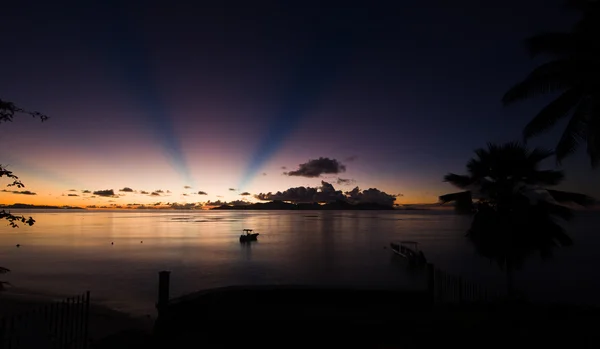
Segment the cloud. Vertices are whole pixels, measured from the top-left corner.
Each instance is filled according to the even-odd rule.
[[[217,206],[228,205],[241,206],[250,205],[251,203],[247,201],[239,200],[230,201],[230,202],[218,200],[216,201],[210,201],[210,200],[205,203],[204,202],[204,206]]]
[[[152,196],[159,196],[161,195],[160,192],[156,191],[154,192],[153,192],[149,195]]]
[[[375,203],[389,206],[393,205],[396,197],[395,195],[388,194],[375,188],[371,188],[363,191],[361,191],[358,186],[351,191],[345,193],[347,196],[350,202],[359,203]]]
[[[330,202],[338,200],[344,200],[345,197],[342,191],[335,190],[335,188],[329,183],[322,181],[322,186],[317,188],[313,187],[300,187],[290,188],[283,192],[279,191],[275,193],[261,193],[254,196],[257,200],[270,201],[275,200],[295,202],[295,203],[310,202]]]
[[[305,163],[299,165],[299,169],[285,173],[283,173],[289,176],[299,176],[311,178],[319,177],[323,174],[336,174],[341,173],[346,171],[346,167],[336,159],[332,159],[321,157],[317,159],[312,159]]]
[[[343,192],[335,189],[333,185],[322,180],[321,187],[300,187],[290,188],[282,192],[280,191],[273,193],[271,192],[254,195],[255,198],[262,201],[270,201],[277,200],[298,203],[325,202],[333,202],[339,200],[346,201],[352,203],[376,203],[389,206],[393,206],[396,196],[390,195],[375,188],[371,188],[363,191],[357,186],[351,191]]]
[[[267,173],[263,172],[262,174],[263,176],[267,176]]]
[[[188,185],[184,186],[184,189],[191,189],[192,187]]]
[[[85,194],[89,194],[92,192],[89,190],[82,190],[82,193]]]
[[[77,197],[80,195],[76,194],[68,194],[69,197]]]
[[[171,193],[171,191],[169,190],[167,190],[166,193]]]
[[[217,195],[218,198],[223,198],[223,196],[221,195]]]
[[[198,191],[197,194],[200,195],[207,195],[207,193],[203,191]]]
[[[394,196],[398,197],[402,197],[405,195],[401,193],[399,193]]]
[[[74,189],[69,189],[68,191],[72,192],[76,192],[78,190]]]
[[[234,188],[230,188],[227,190],[232,191],[236,191],[236,189]]]
[[[164,193],[164,191],[160,189],[159,190],[155,190],[154,192],[158,193],[161,194],[159,193]]]
[[[95,205],[90,205],[86,206],[86,208],[97,208],[97,206]]]
[[[352,162],[356,160],[357,160],[358,156],[356,155],[352,155],[348,157],[343,160],[347,162]]]
[[[190,196],[186,193],[181,194],[184,196]]]
[[[338,178],[337,179],[336,183],[339,185],[350,185],[355,183],[356,181],[354,179],[350,179]]]
[[[146,195],[150,193],[147,191],[142,190],[141,192],[140,190],[140,193]]]
[[[107,190],[102,190],[94,191],[93,194],[98,196],[107,197],[115,197],[114,190],[110,189],[111,190],[105,189]]]
[[[134,192],[134,190],[133,189],[128,187],[125,187],[119,190],[121,192]]]
[[[248,192],[244,192],[238,195],[244,196],[247,196],[252,195],[252,194]]]
[[[4,192],[11,193],[15,194],[26,195],[37,195],[37,193],[29,191],[30,190],[20,191],[16,190],[12,191],[6,190],[5,189],[1,191]]]
[[[283,170],[287,170],[287,167],[285,166],[281,166],[282,171]]]

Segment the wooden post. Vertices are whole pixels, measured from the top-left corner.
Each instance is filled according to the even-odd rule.
[[[458,300],[459,304],[463,303],[463,299],[464,283],[462,277],[458,277]]]
[[[435,269],[433,264],[431,263],[427,263],[427,286],[430,297],[432,304],[435,303]]]
[[[170,271],[159,271],[159,282],[158,297],[158,301],[156,305],[158,312],[158,316],[164,315],[169,301],[170,275]]]

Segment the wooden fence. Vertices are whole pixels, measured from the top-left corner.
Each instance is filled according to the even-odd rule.
[[[434,264],[427,264],[428,284],[428,289],[432,296],[434,303],[482,303],[491,302],[503,297],[502,293],[495,290],[491,290],[479,284],[467,280],[460,276],[453,275],[434,267]]]
[[[16,349],[34,348],[45,349],[75,349],[86,348],[87,344],[88,321],[89,315],[90,296],[89,291],[81,295],[69,298],[59,302],[52,303],[24,313],[0,318],[0,349]]]

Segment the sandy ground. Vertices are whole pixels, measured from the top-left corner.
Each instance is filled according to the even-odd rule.
[[[147,317],[133,317],[128,314],[107,308],[93,303],[93,294],[90,308],[89,325],[89,340],[93,343],[99,342],[108,337],[123,332],[149,333],[152,329],[154,323],[154,319]],[[0,293],[0,318],[29,311],[50,303],[68,297],[64,296],[49,295],[16,288],[10,288]]]

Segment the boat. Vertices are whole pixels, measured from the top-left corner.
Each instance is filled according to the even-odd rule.
[[[243,229],[243,231],[239,238],[240,242],[244,242],[257,241],[257,236],[260,234],[258,233],[253,233],[253,230],[251,229]]]
[[[408,260],[410,265],[425,265],[427,262],[423,252],[418,250],[418,243],[414,241],[402,241],[398,243],[391,242],[390,245],[391,248],[394,253]]]

